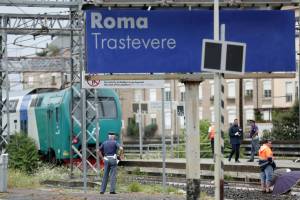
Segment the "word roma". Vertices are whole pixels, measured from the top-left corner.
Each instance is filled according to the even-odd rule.
[[[134,28],[141,29],[147,29],[148,27],[148,18],[146,17],[137,17],[136,19],[132,17],[115,17],[117,18],[111,17],[105,17],[104,20],[101,13],[97,13],[93,12],[91,14],[91,28],[94,29],[96,28],[103,29],[103,28],[108,29],[118,28],[119,29],[136,29]]]

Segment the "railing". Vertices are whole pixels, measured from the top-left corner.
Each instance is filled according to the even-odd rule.
[[[276,158],[289,159],[294,159],[300,157],[300,144],[273,144],[273,151]],[[157,158],[162,158],[162,144],[154,143],[156,144],[144,144],[142,148],[142,157],[146,159]],[[166,157],[168,158],[185,158],[185,144],[183,143],[178,144],[173,144],[173,157],[171,151],[171,144],[166,144],[166,150],[167,148]],[[139,148],[139,144],[124,144],[125,153],[125,157],[130,159],[131,158],[139,158],[140,149]],[[212,158],[212,154],[211,150],[210,143],[200,143],[200,158]],[[245,141],[241,146],[241,157],[248,157],[251,152],[251,145],[250,141]],[[230,154],[231,149],[227,146],[225,149],[225,158]]]

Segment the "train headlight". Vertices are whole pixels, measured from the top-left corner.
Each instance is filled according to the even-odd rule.
[[[77,136],[73,136],[72,140],[72,144],[76,144],[80,141],[79,140]]]

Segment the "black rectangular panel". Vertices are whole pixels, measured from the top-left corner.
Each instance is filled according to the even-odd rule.
[[[226,61],[225,70],[228,71],[242,72],[243,62],[244,47],[240,45],[238,45],[228,44],[227,46]]]
[[[206,42],[205,47],[204,64],[204,68],[207,69],[211,69],[220,70],[221,68],[221,58],[222,44],[214,43],[210,42]]]

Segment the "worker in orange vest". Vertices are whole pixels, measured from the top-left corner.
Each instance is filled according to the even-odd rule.
[[[214,159],[214,141],[215,133],[215,129],[214,125],[211,124],[208,130],[208,136],[210,140],[211,144],[212,156]]]
[[[274,160],[273,153],[271,149],[272,145],[272,144],[271,140],[264,140],[262,145],[259,150],[259,164],[261,171],[261,175],[260,173],[261,179],[261,183],[262,191],[265,192],[269,193],[272,192],[270,189],[271,184],[272,180],[273,172],[276,167]]]

